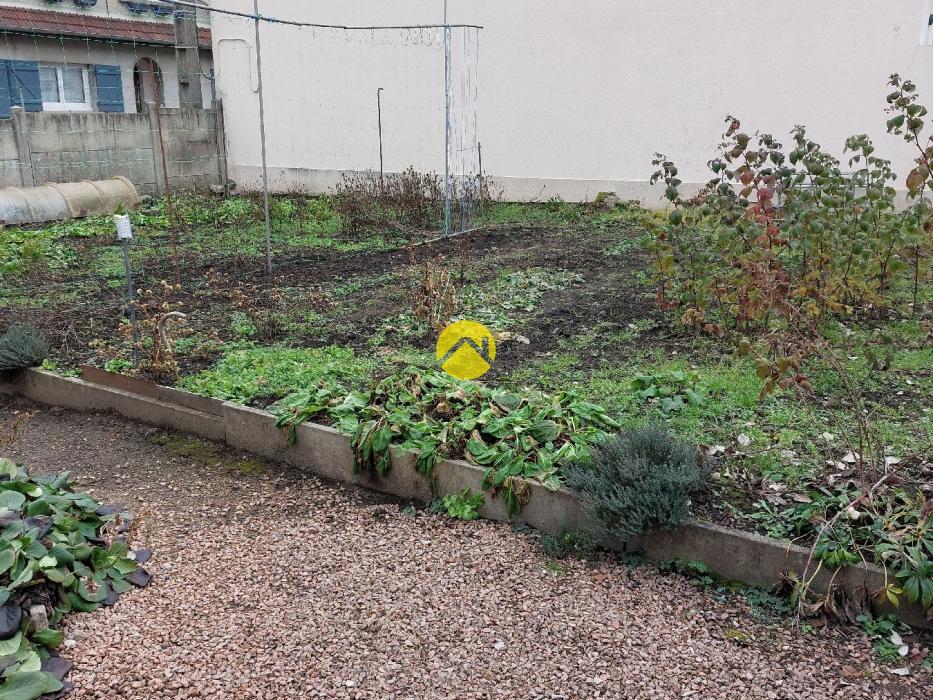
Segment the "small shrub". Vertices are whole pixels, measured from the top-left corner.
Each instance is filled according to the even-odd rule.
[[[34,327],[26,325],[13,325],[0,338],[0,371],[20,369],[40,365],[48,355],[48,345],[39,332]]]
[[[457,308],[456,290],[451,278],[450,270],[444,265],[443,257],[439,256],[435,261],[426,261],[419,272],[416,286],[412,294],[413,313],[416,318],[427,322],[435,331],[440,332],[449,323]]]
[[[627,431],[607,439],[593,448],[591,460],[579,460],[567,466],[564,472],[566,483],[581,494],[587,507],[609,535],[624,540],[650,529],[675,525],[685,520],[689,514],[690,495],[705,479],[705,471],[697,463],[694,447],[670,437],[662,428],[648,426]]]
[[[716,577],[704,562],[697,560],[689,560],[681,558],[673,560],[665,560],[658,562],[658,569],[664,574],[673,573],[679,574],[685,577],[694,585],[704,588],[710,587],[716,583]]]
[[[422,173],[410,167],[402,172],[381,174],[372,170],[345,175],[341,183],[336,186],[333,195],[333,206],[340,215],[344,232],[353,235],[375,228],[386,234],[388,228],[420,230],[439,228],[444,220],[445,193],[442,178],[434,172]],[[489,189],[488,183],[482,181],[477,185],[455,179],[452,183],[452,227],[457,228],[471,216],[475,205],[481,206],[495,196]]]

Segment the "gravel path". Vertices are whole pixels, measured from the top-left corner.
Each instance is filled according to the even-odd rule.
[[[902,678],[874,662],[870,642],[854,627],[833,627],[798,635],[785,620],[769,624],[753,618],[746,602],[697,590],[683,577],[660,575],[652,566],[631,567],[607,561],[549,563],[531,536],[491,522],[458,522],[420,512],[403,512],[404,505],[363,491],[297,477],[272,464],[266,469],[222,448],[171,436],[119,418],[79,414],[0,397],[0,437],[20,412],[34,412],[6,453],[37,471],[70,470],[99,499],[126,503],[138,516],[134,542],[154,549],[152,585],[124,596],[115,607],[67,618],[65,656],[74,661],[75,698],[446,698],[929,698],[932,684],[929,671]]]

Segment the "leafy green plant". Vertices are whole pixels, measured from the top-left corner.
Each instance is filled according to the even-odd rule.
[[[4,667],[0,698],[32,699],[63,689],[60,679],[43,670],[44,660],[56,654],[55,649],[63,640],[63,633],[55,627],[69,611],[92,612],[101,605],[112,605],[120,594],[148,583],[149,575],[137,565],[137,554],[130,552],[124,538],[117,536],[129,527],[130,516],[117,507],[102,507],[87,495],[71,491],[67,472],[56,476],[29,476],[23,467],[5,459],[0,459],[0,597],[0,659]],[[27,609],[34,604],[45,604],[52,627],[39,631],[31,624]]]
[[[485,496],[481,493],[475,494],[468,488],[464,488],[461,492],[446,495],[439,501],[437,510],[445,512],[450,517],[463,520],[473,520],[479,517],[479,509],[485,504]]]
[[[579,559],[591,559],[596,552],[597,544],[591,534],[581,531],[564,531],[557,535],[553,535],[543,532],[539,533],[539,542],[545,554],[552,559],[574,558]]]
[[[661,413],[666,416],[683,409],[688,405],[698,406],[704,404],[708,390],[699,380],[697,373],[684,370],[675,370],[667,373],[639,374],[632,382],[632,388],[638,392],[638,396],[643,400],[657,403]]]
[[[702,485],[706,471],[697,463],[695,448],[672,438],[663,428],[648,426],[628,430],[603,441],[594,447],[591,458],[578,460],[564,468],[563,472],[567,485],[579,492],[587,508],[610,536],[625,540],[652,528],[673,526],[684,521],[689,514],[690,494]]]
[[[241,224],[246,221],[258,218],[259,212],[254,202],[248,198],[244,197],[229,197],[221,201],[216,207],[216,215],[221,222],[228,224]]]
[[[67,268],[75,262],[75,254],[73,249],[59,241],[60,234],[51,229],[45,229],[30,231],[14,228],[0,228],[0,273],[9,274],[19,273],[40,265],[55,269]]]
[[[344,393],[350,384],[368,380],[375,368],[372,362],[358,357],[349,348],[329,347],[309,349],[241,345],[230,347],[215,367],[181,379],[180,386],[189,391],[213,397],[245,404],[262,397],[283,398],[296,387],[316,387],[320,384],[326,385],[334,394]]]
[[[312,418],[332,421],[349,436],[354,448],[357,470],[372,469],[385,475],[392,466],[390,444],[419,451],[416,467],[433,480],[433,466],[442,458],[461,458],[485,467],[484,486],[502,494],[510,513],[519,511],[529,495],[525,479],[534,479],[550,489],[559,488],[559,469],[562,464],[588,454],[591,443],[606,435],[604,431],[618,426],[601,407],[581,400],[570,391],[551,395],[536,393],[521,396],[474,382],[457,380],[443,372],[409,367],[378,382],[369,392],[342,392],[325,383],[294,393],[268,409],[279,416],[278,423],[294,441],[295,426]]]
[[[48,355],[48,346],[38,330],[31,326],[25,325],[12,325],[0,338],[0,371],[5,371],[25,368],[40,365]]]
[[[704,562],[697,560],[689,560],[680,558],[673,560],[663,560],[658,563],[658,569],[663,573],[676,573],[685,577],[693,584],[703,588],[707,588],[712,586],[716,583],[717,579],[716,575],[712,573],[708,566]]]
[[[104,367],[107,371],[117,373],[123,373],[133,369],[133,363],[122,358],[113,358],[105,362]]]
[[[872,642],[877,659],[884,663],[899,663],[902,659],[901,649],[905,646],[900,642],[898,630],[902,627],[894,615],[885,615],[874,618],[869,615],[859,615],[857,619],[868,637]]]
[[[878,486],[870,500],[851,481],[833,488],[815,484],[800,495],[803,501],[780,509],[764,501],[759,501],[749,518],[761,522],[772,536],[783,538],[805,538],[813,540],[813,559],[832,568],[869,561],[889,569],[893,575],[891,583],[879,593],[897,605],[901,598],[928,608],[933,607],[933,534],[930,530],[929,517],[924,514],[924,496],[897,486]]]
[[[914,602],[919,602],[926,608],[933,607],[933,559],[918,546],[904,549],[902,562],[904,566],[896,572],[897,579],[908,600]],[[930,550],[928,539],[926,549]]]

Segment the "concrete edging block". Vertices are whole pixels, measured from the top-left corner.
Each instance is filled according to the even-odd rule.
[[[626,551],[642,554],[654,561],[681,559],[701,561],[717,574],[727,579],[769,588],[779,583],[784,574],[792,572],[801,577],[812,577],[811,589],[821,594],[839,586],[849,594],[857,593],[860,587],[869,595],[883,588],[887,579],[882,568],[872,564],[851,565],[840,570],[817,569],[818,562],[810,561],[810,550],[799,545],[700,521],[690,521],[674,529],[657,530],[632,538],[626,545]],[[902,621],[914,627],[933,630],[933,621],[927,619],[922,606],[903,602],[897,608],[885,600],[871,599],[871,606],[878,614],[894,614]]]
[[[222,419],[225,431],[225,441],[232,446],[275,461],[285,461],[285,455],[288,450],[288,442],[285,432],[275,426],[276,418],[265,411],[224,401],[222,408]]]
[[[167,427],[211,439],[336,480],[427,503],[434,497],[429,479],[415,469],[416,452],[392,447],[393,468],[385,475],[354,471],[354,452],[347,436],[332,427],[310,423],[296,426],[296,444],[289,446],[285,431],[276,427],[276,418],[268,412],[227,402],[221,402],[219,415],[37,369],[32,369],[0,376],[0,393],[19,394],[38,402],[85,411],[110,411],[147,423]],[[810,552],[802,546],[704,522],[690,521],[674,529],[652,531],[623,542],[601,539],[603,545],[614,551],[640,553],[654,561],[678,559],[700,560],[721,577],[754,585],[773,586],[788,572],[804,573]],[[461,460],[440,460],[434,469],[437,496],[469,490],[486,493],[486,501],[479,513],[485,518],[505,522],[520,522],[553,535],[571,531],[601,532],[577,497],[565,488],[552,492],[539,483],[528,482],[529,497],[521,513],[511,517],[501,496],[482,491],[485,469]],[[871,594],[884,586],[886,579],[884,569],[870,564],[817,573],[811,587],[820,594],[837,585],[852,593],[862,587]],[[891,613],[916,628],[933,629],[920,604],[902,604],[898,609],[885,602],[871,601],[877,613]],[[172,397],[171,391],[158,396]],[[810,563],[810,576],[816,567]]]
[[[224,423],[221,417],[128,392],[87,382],[78,378],[66,377],[44,370],[32,369],[15,373],[0,382],[0,390],[4,393],[16,393],[41,403],[63,406],[81,411],[113,412],[143,422],[201,436],[208,439],[223,440],[225,435]]]

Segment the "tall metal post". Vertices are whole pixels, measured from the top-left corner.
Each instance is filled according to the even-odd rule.
[[[129,240],[124,239],[122,242],[123,254],[127,287],[127,302],[131,324],[133,341],[132,354],[134,367],[139,365],[139,334],[137,324],[137,316],[136,307],[134,301],[134,295],[132,271],[129,254]]]
[[[378,128],[379,148],[380,180],[380,196],[384,198],[384,175],[383,152],[382,124],[381,121],[381,93],[384,89],[380,86],[377,90],[377,120]]]
[[[451,222],[451,216],[452,190],[450,176],[450,151],[451,129],[450,113],[451,101],[451,80],[450,27],[448,23],[448,1],[444,0],[444,75],[445,97],[445,195],[444,234],[445,238],[450,234]]]
[[[127,295],[127,308],[131,324],[133,344],[132,349],[133,363],[137,367],[139,363],[139,334],[137,324],[137,317],[136,306],[134,302],[134,288],[129,251],[129,246],[133,238],[132,226],[128,215],[114,215],[113,219],[116,228],[117,238],[122,246],[125,271]]]
[[[272,275],[271,228],[268,182],[266,144],[264,117],[264,109],[261,60],[260,33],[259,29],[260,21],[259,16],[258,0],[253,0],[254,14],[257,73],[258,78],[257,82],[259,106],[263,193],[264,214],[266,234],[266,242],[267,274]]]

